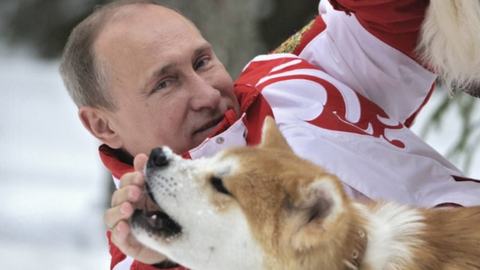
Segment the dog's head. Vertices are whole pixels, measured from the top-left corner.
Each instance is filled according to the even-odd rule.
[[[139,210],[131,220],[134,235],[147,246],[164,254],[173,260],[185,266],[195,269],[263,269],[281,264],[281,269],[289,269],[289,265],[299,266],[305,255],[313,252],[315,256],[320,258],[323,254],[317,254],[320,247],[324,248],[334,242],[341,243],[344,235],[348,204],[347,198],[338,180],[317,166],[295,155],[282,136],[273,120],[268,117],[264,124],[262,141],[259,146],[234,148],[223,151],[212,157],[186,161],[166,147],[152,150],[145,172],[148,188],[155,201],[164,212],[153,215],[147,215]]]

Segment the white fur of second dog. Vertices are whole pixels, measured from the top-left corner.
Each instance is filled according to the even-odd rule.
[[[394,203],[383,203],[377,208],[373,210],[369,208],[364,204],[354,203],[355,208],[368,219],[367,227],[369,242],[369,247],[366,251],[364,259],[366,264],[373,265],[378,269],[403,269],[404,264],[408,264],[413,263],[413,257],[411,251],[417,246],[421,246],[423,243],[420,236],[425,227],[424,222],[424,218],[418,210]]]
[[[466,88],[480,84],[480,0],[431,0],[422,29],[421,38],[418,48],[424,59],[443,80],[448,89],[453,84],[460,88]]]

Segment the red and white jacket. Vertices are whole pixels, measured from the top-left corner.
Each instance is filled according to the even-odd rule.
[[[274,117],[282,133],[297,154],[314,162],[341,179],[348,193],[354,198],[383,199],[418,206],[434,206],[451,203],[465,206],[480,205],[480,184],[470,181],[455,181],[463,176],[461,172],[408,129],[416,115],[428,99],[437,76],[417,62],[414,51],[420,26],[428,1],[402,0],[375,0],[361,1],[331,1],[337,11],[330,5],[320,4],[320,14],[292,54],[272,54],[258,56],[249,63],[235,83],[235,91],[240,102],[242,115],[238,118],[232,111],[228,111],[224,120],[216,132],[199,146],[182,155],[188,159],[212,155],[222,149],[235,146],[254,145],[259,142],[264,118],[269,114]],[[114,151],[101,145],[100,154],[105,165],[113,174],[117,184],[123,174],[134,169],[130,164],[121,163],[115,156]],[[110,242],[112,258],[111,269],[158,269],[126,257]]]

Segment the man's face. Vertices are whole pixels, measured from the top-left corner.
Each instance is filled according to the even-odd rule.
[[[206,42],[194,26],[174,11],[154,5],[140,5],[124,9],[122,16],[117,16],[103,28],[94,46],[101,63],[106,63],[108,88],[117,110],[108,113],[110,120],[110,126],[116,133],[120,142],[115,148],[121,148],[133,156],[139,153],[149,153],[152,148],[168,144],[175,153],[182,153],[200,144],[218,125],[227,110],[232,109],[239,115],[239,105],[235,96],[231,77],[216,57],[209,43]]]

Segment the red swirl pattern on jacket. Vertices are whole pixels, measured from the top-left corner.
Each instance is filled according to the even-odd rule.
[[[338,87],[333,84],[322,77],[328,76],[306,61],[295,58],[291,58],[287,60],[284,58],[273,61],[267,65],[261,61],[257,64],[262,65],[269,66],[271,69],[268,75],[260,80],[256,86],[259,90],[269,86],[276,87],[275,83],[280,83],[291,80],[303,80],[307,82],[313,82],[317,85],[308,94],[310,99],[318,101],[322,105],[314,108],[309,108],[310,112],[303,114],[309,116],[301,116],[302,114],[297,114],[296,116],[309,123],[324,129],[335,131],[348,132],[383,139],[392,145],[402,149],[406,147],[405,143],[397,139],[388,138],[387,132],[390,130],[396,130],[403,129],[405,126],[398,121],[389,117],[385,111],[368,99],[347,87],[344,87],[339,83]],[[297,89],[285,89],[283,85],[279,91],[301,91]],[[250,66],[249,69],[258,71],[259,67]],[[309,117],[313,114],[316,117]]]

